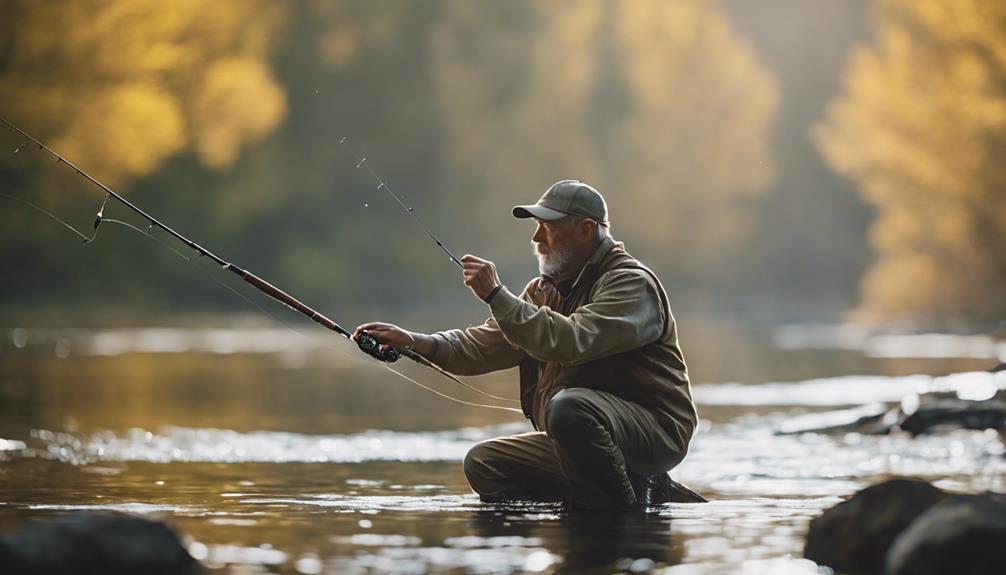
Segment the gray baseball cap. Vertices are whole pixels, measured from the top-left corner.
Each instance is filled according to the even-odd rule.
[[[534,217],[543,220],[557,220],[570,215],[592,219],[603,225],[608,225],[608,218],[606,202],[596,189],[578,180],[563,180],[553,184],[535,204],[529,205],[515,206],[512,211],[513,215],[518,218],[529,218]]]

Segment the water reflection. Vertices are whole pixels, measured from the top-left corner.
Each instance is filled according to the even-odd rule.
[[[673,536],[670,516],[644,512],[611,514],[605,513],[558,513],[544,518],[539,514],[528,515],[502,511],[487,511],[473,514],[470,524],[471,531],[487,542],[499,537],[514,538],[519,541],[547,541],[550,550],[562,559],[553,572],[575,574],[592,572],[603,567],[623,571],[646,572],[657,566],[675,565],[681,561],[684,551],[681,539]]]
[[[935,392],[954,392],[959,398],[978,400],[991,398],[997,391],[1006,389],[1006,372],[991,373],[987,372],[966,372],[937,377],[921,374],[906,376],[871,376],[855,375],[815,379],[801,382],[765,383],[755,386],[736,383],[698,385],[694,391],[696,401],[705,405],[783,405],[806,406],[837,406],[881,402],[899,402],[908,395]]]
[[[976,373],[934,378],[931,362],[885,363],[874,359],[849,361],[852,351],[763,350],[764,342],[742,345],[749,366],[703,369],[704,346],[718,353],[724,341],[693,341],[696,374],[718,373],[726,383],[696,385],[702,422],[688,458],[673,475],[714,500],[705,505],[668,505],[646,513],[616,515],[565,513],[555,505],[496,508],[481,504],[468,488],[459,463],[470,445],[484,438],[528,429],[525,421],[503,414],[448,404],[365,363],[343,362],[342,353],[309,346],[303,362],[289,359],[298,346],[281,338],[271,344],[267,333],[234,342],[232,333],[203,332],[184,354],[166,352],[182,332],[105,330],[94,343],[85,332],[20,330],[0,354],[0,530],[12,529],[27,519],[98,508],[165,517],[190,536],[189,550],[206,564],[233,572],[318,573],[660,573],[676,575],[727,573],[818,573],[815,564],[799,559],[806,522],[850,492],[893,474],[916,474],[958,491],[1006,490],[1006,450],[996,433],[962,431],[921,436],[804,432],[883,412],[909,393],[935,389],[973,397],[1006,388],[1006,376]],[[492,393],[513,393],[511,373],[475,380]],[[55,341],[69,341],[69,357],[60,359],[52,352]],[[826,377],[855,370],[874,375]]]
[[[721,423],[705,420],[693,442],[688,459],[672,474],[718,494],[742,495],[803,496],[854,491],[880,476],[913,475],[966,481],[972,489],[997,489],[1006,487],[1006,448],[995,433],[959,431],[913,438],[906,434],[866,435],[854,431],[834,434],[798,432],[801,427],[812,429],[859,416],[863,409],[812,412],[796,409],[738,416]],[[372,429],[359,434],[318,436],[283,432],[240,432],[216,429],[164,428],[157,433],[133,429],[121,435],[104,431],[89,436],[33,429],[27,442],[4,440],[9,447],[4,457],[48,459],[112,473],[116,470],[94,464],[120,462],[173,463],[302,463],[329,464],[395,462],[461,462],[468,448],[481,439],[524,430],[527,424],[513,424],[432,432],[399,432]],[[443,486],[437,483],[388,481],[354,478],[348,484],[356,488],[350,495],[369,491],[383,493],[368,500],[325,494],[303,503],[336,507],[357,505],[394,506],[411,499],[385,495],[389,492],[427,492],[432,503]],[[771,403],[772,391],[765,395]]]
[[[866,357],[881,358],[970,358],[1006,360],[1006,342],[996,340],[988,335],[966,335],[935,333],[918,334],[908,333],[879,333],[865,326],[820,324],[816,325],[786,325],[776,329],[772,340],[780,349],[801,349],[852,350],[862,352]]]
[[[198,429],[166,427],[156,433],[142,429],[132,429],[120,435],[106,430],[82,437],[74,434],[35,429],[30,432],[30,448],[23,442],[10,441],[7,451],[20,451],[22,456],[54,459],[79,465],[110,461],[185,462],[218,462],[225,463],[262,462],[357,463],[367,461],[460,461],[473,443],[497,435],[521,432],[531,428],[525,424],[519,423],[483,428],[465,428],[438,432],[406,433],[387,430],[369,430],[359,434],[318,436],[283,432],[258,431],[245,433],[224,429]]]

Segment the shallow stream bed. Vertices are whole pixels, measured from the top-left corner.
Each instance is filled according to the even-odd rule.
[[[685,574],[742,573],[803,574],[826,572],[800,556],[808,520],[855,490],[892,475],[912,475],[936,481],[939,486],[959,491],[1006,490],[1006,461],[1002,439],[993,432],[957,431],[919,437],[779,432],[842,421],[931,388],[977,394],[1006,387],[1006,374],[937,375],[977,370],[995,363],[990,357],[951,357],[894,350],[884,357],[853,346],[795,345],[791,330],[765,344],[698,333],[691,361],[702,423],[686,461],[671,475],[712,499],[709,504],[668,505],[632,514],[565,513],[553,506],[499,508],[481,504],[468,488],[459,465],[467,449],[477,440],[530,428],[513,414],[453,404],[400,379],[323,334],[289,341],[288,330],[6,330],[0,331],[0,532],[15,529],[26,520],[86,509],[122,510],[164,518],[186,534],[189,551],[212,569],[236,573],[647,573]],[[470,401],[479,399],[417,367],[400,367],[417,380]],[[504,373],[470,380],[493,394],[514,396],[512,374]]]

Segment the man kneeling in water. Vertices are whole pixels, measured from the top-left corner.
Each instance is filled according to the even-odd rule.
[[[463,468],[471,486],[485,502],[562,500],[586,508],[623,508],[674,501],[704,501],[699,495],[672,481],[666,473],[684,459],[697,419],[686,368],[666,294],[655,274],[631,256],[611,237],[606,203],[595,188],[574,180],[563,180],[551,186],[536,204],[512,208],[515,218],[534,218],[537,224],[531,243],[542,275],[530,281],[518,297],[501,284],[493,263],[469,254],[462,258],[465,284],[490,307],[492,316],[481,326],[427,334],[413,333],[387,323],[367,323],[356,328],[374,336],[381,344],[412,349],[454,374],[471,375],[519,366],[521,405],[537,431],[483,441],[469,450]]]

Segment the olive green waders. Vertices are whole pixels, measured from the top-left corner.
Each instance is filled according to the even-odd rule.
[[[548,402],[547,432],[533,432],[487,440],[475,445],[465,457],[464,470],[471,487],[486,502],[530,500],[535,501],[558,501],[571,499],[573,503],[593,508],[621,508],[636,504],[639,479],[666,472],[681,462],[687,449],[686,440],[665,431],[650,411],[642,406],[602,391],[584,388],[567,388],[559,392]]]

